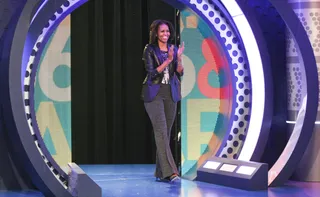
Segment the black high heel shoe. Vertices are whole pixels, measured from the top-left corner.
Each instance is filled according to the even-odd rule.
[[[177,183],[181,181],[181,179],[178,174],[174,174],[169,177],[170,182]]]
[[[164,178],[156,177],[156,182],[170,182],[170,179],[166,178]]]

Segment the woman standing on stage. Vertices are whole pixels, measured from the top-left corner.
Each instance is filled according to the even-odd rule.
[[[184,49],[184,43],[179,48],[169,43],[173,40],[174,30],[172,25],[170,22],[163,20],[155,20],[150,27],[150,34],[149,43],[145,48],[143,54],[144,65],[147,73],[147,76],[143,83],[142,94],[142,98],[144,101],[144,105],[152,124],[153,128],[157,151],[155,176],[157,180],[174,182],[175,181],[180,180],[177,168],[174,161],[170,147],[170,139],[171,129],[175,119],[177,106],[177,103],[181,98],[179,77],[183,75],[183,67],[181,62]]]

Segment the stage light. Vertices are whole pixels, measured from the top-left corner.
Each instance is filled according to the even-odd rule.
[[[296,121],[286,121],[287,124],[296,124]],[[315,121],[315,124],[318,125],[320,124],[320,121]]]
[[[219,170],[221,171],[230,172],[234,172],[237,167],[237,165],[227,164],[223,164]]]
[[[236,172],[236,173],[240,174],[247,175],[251,176],[254,172],[256,169],[255,167],[245,166],[240,166]]]
[[[247,190],[264,190],[268,188],[268,164],[254,162],[250,162],[224,158],[218,157],[212,157],[199,168],[197,172],[197,176],[196,180],[225,186]],[[207,166],[213,166],[211,168]]]
[[[208,169],[212,169],[216,170],[220,165],[222,163],[211,161],[207,161],[204,165],[203,167]]]
[[[248,166],[240,166],[232,164],[216,162],[214,161],[207,161],[203,166],[203,168],[215,170],[218,170],[228,172],[234,172],[236,169],[236,173],[239,174],[241,174],[251,176],[254,172],[256,169],[256,167]]]

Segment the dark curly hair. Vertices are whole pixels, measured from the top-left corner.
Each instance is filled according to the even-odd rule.
[[[157,44],[158,39],[157,36],[158,29],[160,25],[165,24],[169,27],[170,35],[169,40],[168,38],[168,43],[172,42],[174,39],[174,35],[175,31],[171,22],[164,20],[157,20],[153,21],[150,27],[149,42],[149,44]]]

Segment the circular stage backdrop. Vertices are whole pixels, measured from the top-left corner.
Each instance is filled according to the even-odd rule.
[[[195,121],[194,125],[200,125],[187,133],[183,139],[182,148],[183,161],[182,168],[183,173],[187,174],[198,166],[198,160],[203,162],[214,152],[217,156],[243,160],[259,160],[264,150],[269,132],[273,109],[273,87],[268,55],[264,41],[263,35],[252,13],[244,0],[165,0],[179,10],[189,10],[204,22],[210,30],[210,36],[202,43],[201,48],[204,52],[203,57],[203,65],[195,77],[192,67],[186,67],[186,75],[190,75],[193,80],[187,82],[183,92],[184,98],[195,96],[195,99],[189,99],[186,103],[182,103],[182,107],[192,112],[182,119],[187,122]],[[15,153],[12,157],[17,165],[21,166],[28,175],[35,186],[47,196],[74,196],[70,190],[70,178],[53,159],[45,145],[39,131],[34,108],[34,89],[35,79],[41,54],[48,40],[61,21],[76,8],[87,0],[38,0],[30,1],[22,0],[17,3],[17,9],[7,19],[8,24],[4,33],[0,32],[1,40],[1,65],[0,69],[1,81],[1,101],[3,121]],[[280,158],[271,169],[269,175],[269,185],[278,185],[287,180],[302,156],[310,138],[317,111],[318,99],[318,80],[315,59],[307,35],[295,14],[285,1],[277,0],[270,0],[285,22],[293,37],[300,55],[301,62],[304,66],[304,74],[306,93],[297,121],[295,131]],[[212,128],[201,128],[201,118],[212,120],[214,124]],[[188,150],[189,146],[198,146],[197,151],[194,155]],[[190,145],[192,138],[198,138],[197,144]],[[210,153],[201,158],[197,155],[202,155],[206,151]],[[217,146],[214,141],[217,137],[220,141]],[[209,112],[204,108],[211,105]],[[199,86],[194,90],[195,81]],[[201,149],[202,144],[207,145]],[[186,56],[184,60],[189,61]]]

